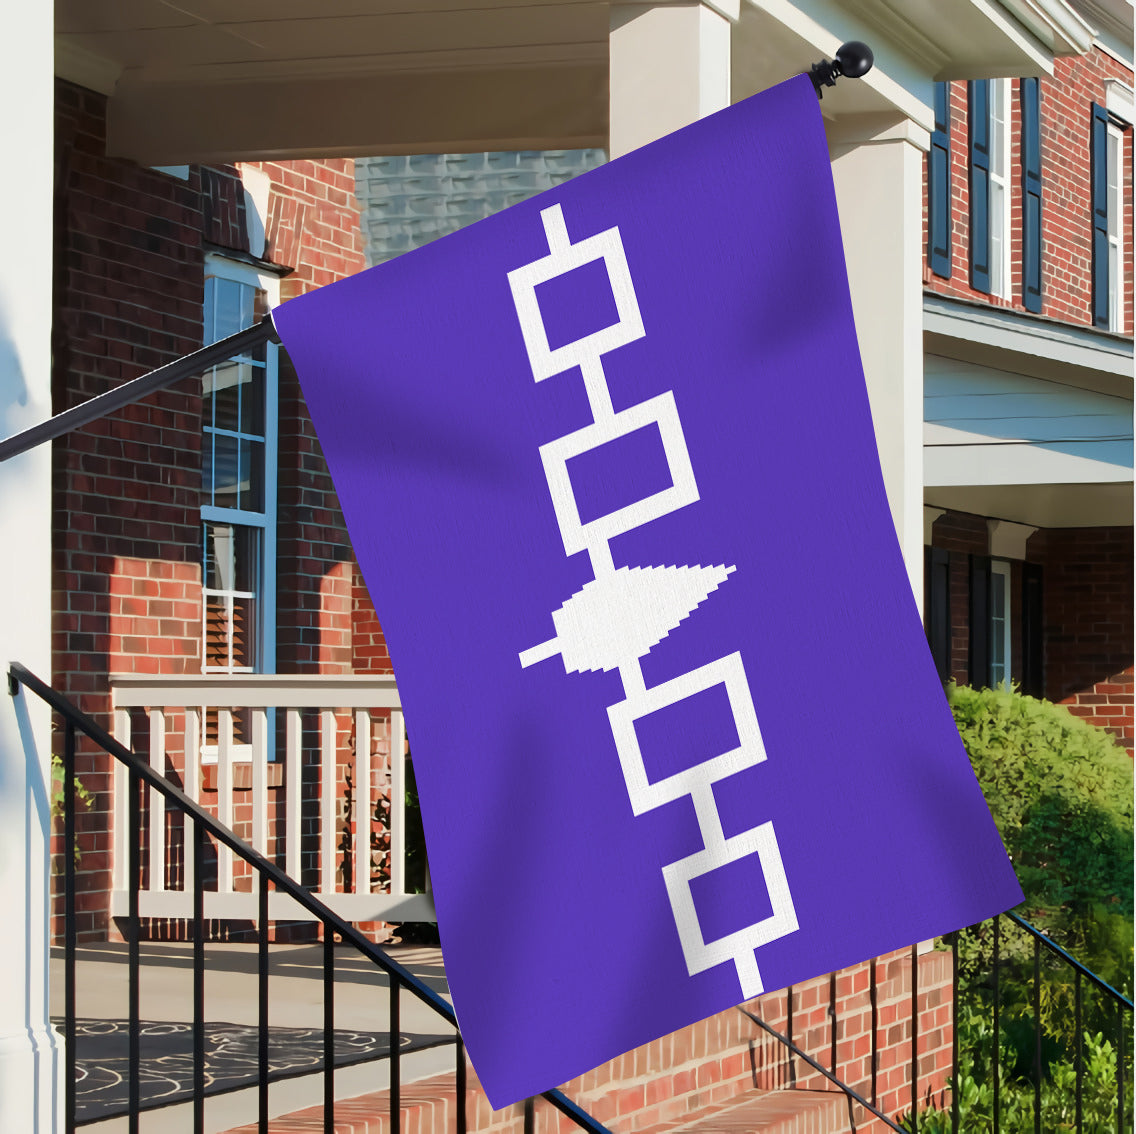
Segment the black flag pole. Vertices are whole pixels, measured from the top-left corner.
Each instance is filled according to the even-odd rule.
[[[200,349],[0,441],[0,463],[70,431],[91,423],[152,393],[163,389],[267,342],[276,343],[280,341],[269,314],[253,326]],[[812,65],[808,73],[819,100],[823,97],[823,87],[834,87],[839,77],[860,78],[872,68],[874,61],[873,51],[861,41],[849,41],[840,46],[834,60],[823,60]]]
[[[247,353],[263,343],[276,343],[280,341],[269,315],[252,326],[204,347],[58,414],[25,430],[0,441],[0,463],[70,431],[91,423],[152,393],[166,388],[236,356]]]

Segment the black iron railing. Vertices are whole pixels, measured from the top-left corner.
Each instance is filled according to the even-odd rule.
[[[1132,1031],[1133,1002],[1021,917],[1011,912],[947,937],[952,951],[953,1030],[949,1104],[944,1107],[921,1095],[919,1068],[919,993],[917,948],[911,950],[909,1110],[890,1116],[878,1109],[877,1080],[879,1027],[874,962],[871,969],[871,1086],[866,1097],[840,1078],[837,1058],[838,1004],[833,973],[829,991],[831,1049],[828,1068],[794,1042],[793,989],[788,990],[785,1035],[744,1007],[738,1009],[784,1048],[788,1064],[787,1086],[796,1086],[795,1058],[802,1061],[889,1129],[905,1134],[969,1134],[974,1131],[996,1134],[1044,1134],[1061,1129],[1082,1134],[1129,1133],[1134,1127],[1131,1107],[1132,1057],[1127,1045]],[[1008,950],[1003,918],[1019,937]],[[1085,1004],[1086,987],[1096,993],[1096,1003]]]
[[[802,1060],[830,1082],[852,1102],[858,1104],[878,1119],[889,1129],[901,1134],[905,1134],[904,1130],[879,1109],[837,1076],[834,1070],[829,1070],[798,1046],[792,1039],[776,1030],[742,1005],[737,1009],[765,1032],[784,1046],[789,1054]],[[835,1050],[832,1059],[833,1069],[836,1065]],[[876,1060],[873,1049],[873,1076]],[[837,1030],[833,1018],[833,1037]],[[875,1043],[875,1029],[873,1029],[873,1048]],[[836,1038],[832,1043],[835,1049]]]
[[[916,1118],[925,1134],[989,1129],[994,1134],[1038,1134],[1059,1129],[1077,1132],[1131,1131],[1131,1055],[1126,1046],[1132,1030],[1133,1002],[1019,915],[1011,912],[952,935],[955,1018],[951,1111],[926,1111]],[[1103,1082],[1104,1075],[1114,1076],[1114,1085]],[[1086,1062],[1086,1049],[1091,1047],[1094,1058]],[[1085,989],[1091,990],[1092,1000],[1086,1004]]]
[[[905,1128],[878,1108],[879,1099],[877,1077],[880,1060],[880,1028],[877,993],[877,958],[871,960],[869,985],[870,1019],[869,1038],[870,1098],[859,1092],[840,1077],[838,1046],[841,1029],[837,988],[837,973],[829,974],[828,1005],[827,1011],[830,1032],[829,1053],[829,1067],[825,1066],[796,1043],[794,1037],[794,991],[792,987],[786,990],[786,1033],[782,1034],[743,1005],[737,1009],[784,1048],[787,1063],[786,1082],[791,1087],[796,1086],[796,1067],[793,1058],[800,1059],[845,1095],[850,1105],[857,1104],[883,1124],[887,1129],[906,1134]],[[911,1009],[909,1030],[911,1039],[910,1088],[913,1109],[917,1104],[919,1093],[918,1045],[920,1036],[919,1017],[918,947],[911,946]]]
[[[193,1131],[202,1134],[205,1127],[206,1069],[205,1018],[205,856],[207,840],[214,839],[250,864],[258,883],[259,913],[257,928],[258,1011],[257,1046],[258,1121],[260,1131],[268,1132],[270,1075],[268,1009],[269,977],[269,888],[291,896],[323,929],[323,1130],[329,1134],[335,1129],[335,1020],[334,949],[336,936],[383,970],[389,978],[389,1090],[390,1128],[397,1134],[401,1126],[400,993],[405,988],[456,1030],[456,1017],[449,1003],[255,850],[21,664],[12,662],[8,671],[9,691],[15,696],[21,685],[48,703],[63,720],[63,798],[65,1129],[70,1134],[76,1129],[76,958],[77,954],[75,780],[76,735],[80,733],[128,768],[129,895],[125,934],[128,942],[127,1033],[128,1130],[137,1134],[141,1108],[140,923],[138,898],[141,881],[141,793],[143,785],[162,794],[166,801],[182,811],[192,828],[188,852],[193,858],[194,913],[192,929],[193,978],[192,1003]],[[460,1032],[454,1036],[456,1093],[455,1126],[458,1134],[466,1132],[466,1063]],[[608,1134],[607,1129],[555,1089],[540,1096],[585,1131]],[[534,1110],[531,1099],[525,1107],[525,1130],[532,1131]]]

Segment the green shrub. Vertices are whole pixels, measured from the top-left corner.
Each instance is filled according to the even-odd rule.
[[[959,1015],[960,1063],[958,1081],[959,1103],[959,1130],[971,1134],[986,1134],[993,1131],[994,1097],[992,1064],[993,1028],[986,1014],[970,1010]],[[1117,1059],[1113,1044],[1099,1033],[1085,1035],[1083,1047],[1082,1116],[1084,1134],[1114,1134],[1117,1128]],[[1015,1053],[1003,1034],[998,1114],[1000,1134],[1031,1134],[1034,1130],[1034,1085],[1027,1075],[1013,1073]],[[1071,1061],[1053,1065],[1041,1086],[1041,1128],[1049,1134],[1076,1131],[1076,1065]],[[952,1109],[948,1103],[944,1108],[932,1105],[919,1111],[918,1126],[919,1134],[950,1134],[952,1127]],[[899,1117],[899,1124],[906,1130],[912,1130],[910,1112]],[[1124,1131],[1132,1131],[1131,1109],[1126,1107]]]
[[[961,737],[1025,894],[1023,915],[1110,983],[1131,991],[1133,916],[1133,760],[1108,733],[1079,720],[1062,707],[1003,689],[976,689],[950,685],[948,697]]]

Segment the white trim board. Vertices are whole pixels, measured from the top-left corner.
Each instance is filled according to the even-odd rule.
[[[1133,340],[1085,328],[1072,327],[1055,321],[924,294],[924,346],[928,355],[941,356],[1131,399],[1133,388]]]

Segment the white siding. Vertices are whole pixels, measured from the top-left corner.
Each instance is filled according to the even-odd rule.
[[[936,356],[926,356],[924,384],[924,483],[930,486],[967,485],[1104,483],[1132,480],[1133,442],[1133,401],[1049,381]]]

